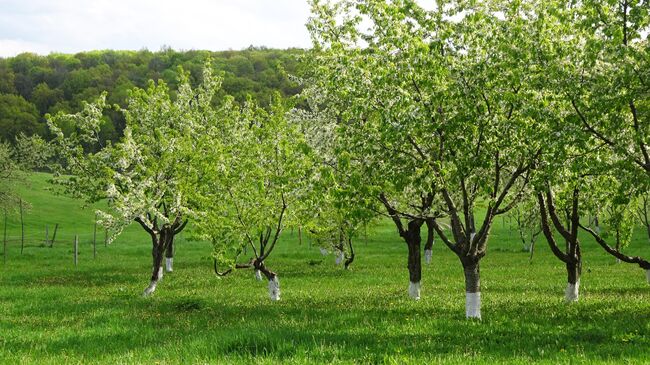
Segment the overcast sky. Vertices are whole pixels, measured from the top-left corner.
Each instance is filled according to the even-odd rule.
[[[144,48],[154,51],[159,50],[163,45],[178,49],[239,50],[250,45],[277,48],[299,47],[306,48],[310,46],[309,36],[304,25],[309,15],[309,7],[306,0],[0,0],[0,57],[13,56],[22,52],[45,54],[52,52],[75,53],[81,51],[102,49],[137,50]]]

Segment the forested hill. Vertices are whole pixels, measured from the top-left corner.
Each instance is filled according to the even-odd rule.
[[[239,101],[244,101],[248,94],[262,104],[267,104],[273,92],[278,91],[285,95],[294,95],[299,91],[297,85],[288,80],[286,74],[297,74],[297,57],[302,51],[298,49],[281,50],[252,47],[241,51],[186,51],[182,52],[166,49],[156,52],[146,50],[136,51],[96,51],[73,54],[52,54],[45,56],[26,53],[10,58],[0,58],[0,140],[13,142],[16,135],[21,132],[30,135],[35,133],[47,137],[47,129],[43,115],[60,111],[75,112],[79,110],[83,101],[92,101],[104,91],[108,91],[108,103],[124,106],[129,90],[135,87],[145,87],[149,80],[163,80],[174,90],[176,86],[178,66],[191,73],[192,83],[199,83],[205,59],[211,58],[214,69],[224,74],[222,92],[233,96]],[[120,113],[110,113],[102,130],[102,140],[116,140],[121,134],[124,124]]]

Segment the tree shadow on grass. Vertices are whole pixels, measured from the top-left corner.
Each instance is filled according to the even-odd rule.
[[[226,356],[247,357],[270,357],[281,360],[309,354],[315,360],[326,362],[334,360],[355,361],[364,356],[376,362],[398,354],[411,358],[457,357],[472,354],[495,360],[507,360],[514,357],[553,360],[566,351],[593,360],[623,360],[627,358],[648,358],[650,354],[648,332],[649,314],[614,308],[606,304],[582,302],[570,305],[559,303],[546,303],[539,305],[523,302],[485,308],[483,322],[469,321],[463,318],[462,303],[412,302],[402,298],[389,304],[384,295],[367,295],[362,306],[354,302],[360,299],[351,293],[315,301],[302,297],[283,302],[228,300],[227,296],[216,298],[186,295],[180,298],[132,299],[117,300],[108,298],[78,302],[72,301],[60,302],[55,310],[47,303],[33,305],[30,311],[50,313],[49,323],[40,323],[22,328],[31,336],[13,336],[4,339],[4,346],[18,354],[39,353],[66,356],[74,354],[87,358],[100,358],[134,352],[164,352],[175,346],[175,351],[190,351],[187,356],[218,358]],[[59,335],[43,335],[51,326],[54,331],[57,325],[76,328]],[[76,318],[57,322],[57,315]],[[10,326],[6,319],[0,319],[2,329]]]

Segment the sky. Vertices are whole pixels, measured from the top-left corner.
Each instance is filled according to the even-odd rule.
[[[125,50],[139,50],[145,48],[155,51],[166,45],[178,50],[201,49],[214,50],[243,49],[251,45],[275,48],[302,47],[307,49],[311,44],[305,25],[309,16],[309,7],[306,0],[0,0],[0,57],[8,57],[24,52],[32,52],[45,55],[51,52],[74,53],[82,51],[108,49]]]

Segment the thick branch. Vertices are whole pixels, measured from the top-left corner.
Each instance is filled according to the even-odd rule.
[[[650,270],[650,262],[638,256],[628,256],[622,253],[616,249],[607,244],[605,240],[598,234],[590,228],[583,225],[579,224],[580,228],[587,232],[591,234],[600,246],[607,252],[613,256],[625,262],[629,263],[638,264],[641,268],[646,270]]]
[[[542,193],[537,193],[537,196],[540,209],[541,224],[542,230],[551,249],[554,255],[562,261],[566,263],[569,261],[569,257],[565,253],[561,251],[556,242],[551,231],[546,211],[546,207]]]

